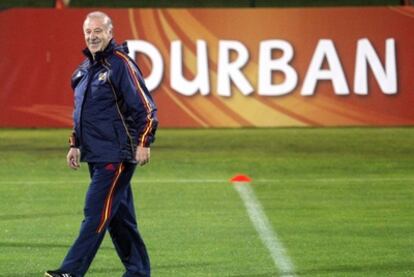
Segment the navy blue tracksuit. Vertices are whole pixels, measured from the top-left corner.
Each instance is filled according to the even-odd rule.
[[[75,93],[74,124],[74,131],[70,139],[71,145],[77,147],[81,150],[81,160],[88,163],[91,180],[85,201],[84,216],[79,235],[66,256],[60,268],[63,272],[68,272],[78,277],[84,277],[108,229],[117,252],[126,270],[124,276],[150,276],[150,262],[144,242],[138,231],[130,182],[136,168],[135,153],[137,145],[148,147],[153,142],[157,125],[156,108],[151,96],[145,86],[141,73],[135,63],[127,57],[128,50],[125,45],[119,46],[112,40],[105,50],[97,53],[94,60],[86,48],[84,52],[87,58],[74,73],[71,83]]]
[[[145,245],[139,233],[138,233],[130,181],[135,169],[136,164],[130,163],[90,163],[89,168],[92,180],[85,200],[84,219],[82,223],[79,236],[71,248],[64,260],[60,268],[62,271],[69,272],[77,276],[84,276],[90,265],[104,237],[106,229],[108,229],[117,252],[127,271],[124,275],[125,277],[134,276],[150,276],[150,265],[148,256]]]

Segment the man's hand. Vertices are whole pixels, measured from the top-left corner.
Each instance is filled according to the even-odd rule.
[[[76,170],[80,167],[80,152],[79,148],[70,148],[66,157],[68,166],[73,169]]]
[[[138,165],[142,166],[148,163],[150,159],[150,148],[148,147],[137,146],[135,158],[138,163]]]

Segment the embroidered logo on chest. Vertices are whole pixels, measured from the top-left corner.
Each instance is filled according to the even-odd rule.
[[[101,72],[103,73],[99,73],[98,78],[99,81],[101,81],[105,82],[107,78],[107,72]]]

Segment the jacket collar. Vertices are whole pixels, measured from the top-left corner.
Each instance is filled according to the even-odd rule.
[[[115,50],[118,50],[126,53],[130,53],[129,52],[126,42],[120,45],[117,45],[114,39],[111,39],[107,46],[103,51],[99,51],[95,53],[95,61],[100,61],[112,54]],[[83,54],[88,58],[91,63],[92,65],[94,61],[92,54],[87,47],[83,50]]]

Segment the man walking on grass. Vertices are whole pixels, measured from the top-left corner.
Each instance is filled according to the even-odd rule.
[[[141,72],[135,62],[128,57],[127,45],[117,45],[113,39],[113,28],[112,21],[108,15],[98,11],[87,14],[83,27],[86,45],[84,52],[86,58],[73,75],[72,79],[75,101],[74,114],[74,131],[70,138],[70,149],[67,155],[68,166],[73,169],[79,169],[81,160],[87,162],[91,180],[85,199],[84,216],[79,235],[67,254],[58,270],[47,271],[44,276],[53,277],[81,277],[85,275],[108,229],[116,250],[125,268],[124,277],[143,276],[150,276],[150,263],[145,244],[138,231],[130,182],[137,164],[142,166],[148,163],[150,158],[150,144],[155,140],[155,132],[158,124],[155,104],[145,85]]]

